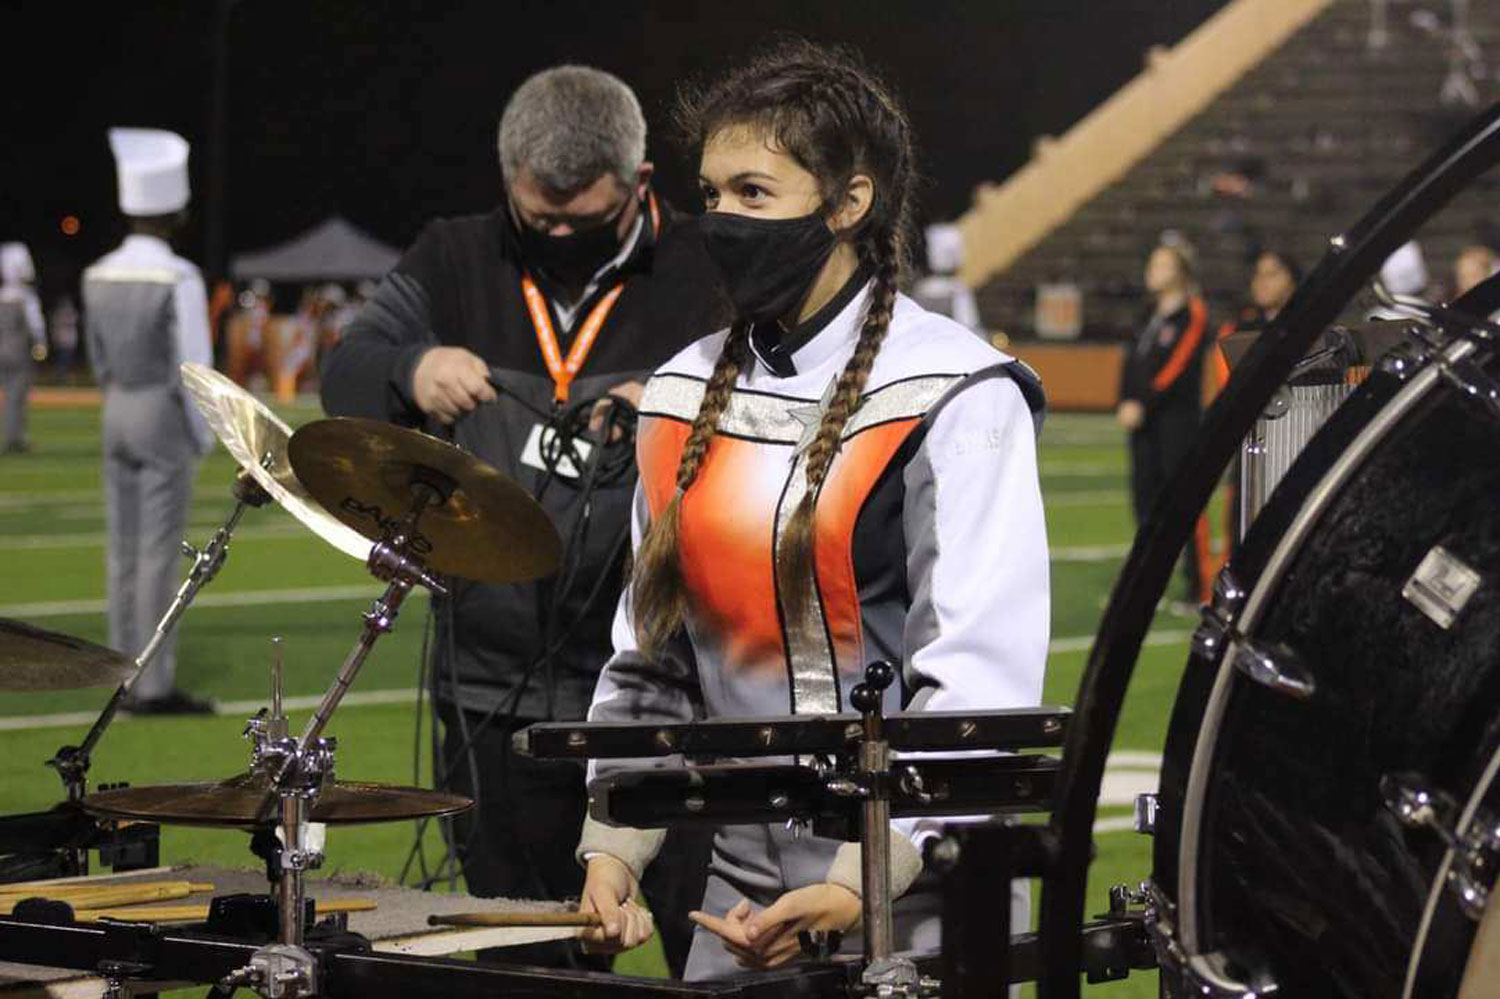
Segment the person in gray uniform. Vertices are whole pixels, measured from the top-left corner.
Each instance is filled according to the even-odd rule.
[[[184,220],[189,197],[186,141],[169,131],[113,128],[108,135],[117,163],[121,211],[129,218],[131,232],[121,246],[88,267],[83,280],[89,362],[104,393],[103,416],[104,473],[109,541],[107,573],[111,646],[132,654],[145,647],[180,582],[182,540],[198,460],[212,445],[213,435],[184,392],[179,375],[180,362],[212,363],[206,292],[197,267],[172,252],[168,241]],[[136,713],[207,713],[213,707],[175,687],[175,638],[168,638],[151,667],[137,680],[126,706]]]
[[[0,243],[0,393],[4,394],[3,449],[4,453],[23,453],[30,450],[26,436],[27,399],[32,378],[32,362],[37,355],[45,356],[46,335],[38,299],[31,286],[35,279],[33,262],[27,247],[22,242]]]

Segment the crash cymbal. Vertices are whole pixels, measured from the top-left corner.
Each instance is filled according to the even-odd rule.
[[[89,812],[109,819],[150,821],[173,825],[220,827],[248,827],[276,821],[276,803],[269,795],[269,779],[261,774],[242,774],[227,780],[179,783],[118,788],[85,795],[82,806]],[[310,821],[343,825],[403,820],[454,814],[472,807],[470,798],[419,788],[369,783],[336,781],[324,785],[312,809]]]
[[[423,434],[379,421],[336,417],[307,424],[293,434],[288,449],[293,469],[310,494],[336,517],[371,540],[380,540],[414,504],[421,482],[434,484],[448,498],[432,503],[421,512],[416,538],[409,551],[440,572],[475,580],[500,583],[530,580],[554,571],[561,553],[561,540],[546,513],[524,489],[491,466],[458,447]]]
[[[133,662],[130,658],[109,648],[67,635],[38,628],[20,621],[0,618],[0,690],[55,690],[118,685],[132,673]]]
[[[309,494],[295,474],[287,457],[287,445],[293,431],[264,404],[224,375],[208,367],[185,361],[180,367],[183,382],[201,414],[232,456],[278,504],[306,527],[339,550],[362,561],[370,554],[371,542],[330,515]]]

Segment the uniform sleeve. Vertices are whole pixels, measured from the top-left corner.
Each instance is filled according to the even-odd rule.
[[[989,372],[960,388],[930,419],[925,439],[903,471],[905,491],[903,526],[907,544],[907,578],[912,600],[904,630],[904,680],[914,694],[906,710],[988,710],[1039,705],[1050,627],[1049,569],[1046,535],[1036,461],[1034,418],[1017,384],[999,372]],[[958,818],[906,818],[893,820],[892,891],[903,891],[920,872],[920,843],[950,821],[982,821],[985,817]],[[851,875],[857,885],[858,844],[845,844],[836,858],[828,880],[845,885]]]
[[[321,400],[325,411],[334,416],[354,416],[385,420],[408,426],[419,426],[424,418],[412,395],[412,376],[423,353],[440,342],[435,330],[433,290],[442,279],[441,247],[433,229],[426,230],[343,330],[341,337],[324,362],[321,371]]]
[[[617,607],[612,629],[613,655],[600,673],[587,718],[590,722],[632,722],[687,723],[704,718],[701,690],[691,649],[686,637],[679,634],[660,656],[648,657],[640,651],[632,622],[631,591],[627,585]],[[576,855],[582,863],[592,853],[607,853],[622,861],[638,879],[660,848],[665,835],[665,829],[647,830],[608,826],[588,816],[584,825]],[[681,766],[681,756],[642,759],[589,760],[587,778],[590,783],[617,770]],[[637,550],[649,520],[643,488],[638,482],[633,503],[632,530],[633,547]]]
[[[173,293],[174,319],[174,338],[178,362],[192,362],[211,368],[213,364],[211,336],[208,317],[206,291],[201,277],[195,267],[177,281]],[[194,405],[184,400],[183,405],[194,441],[201,453],[206,453],[213,447],[214,437],[207,423]]]

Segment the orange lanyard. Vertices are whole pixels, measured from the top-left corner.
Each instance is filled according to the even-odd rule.
[[[562,356],[545,298],[529,274],[522,273],[522,288],[544,360],[555,384],[554,401],[560,405],[567,402],[572,383],[586,360],[609,313],[624,290],[623,282],[611,289],[593,308],[580,328],[566,358]]]
[[[624,281],[618,284],[601,298],[581,325],[566,358],[562,356],[545,297],[529,274],[522,271],[522,290],[533,324],[541,352],[555,386],[554,401],[559,405],[567,403],[572,383],[583,366],[605,321],[624,289]],[[654,232],[659,235],[660,217],[655,198],[652,192],[646,200]]]

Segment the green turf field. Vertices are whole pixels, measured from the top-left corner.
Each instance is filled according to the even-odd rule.
[[[180,684],[229,708],[216,718],[121,720],[108,733],[97,754],[93,780],[144,783],[228,776],[243,769],[248,757],[240,732],[244,718],[266,695],[272,635],[284,637],[287,693],[291,697],[321,694],[359,632],[360,615],[379,588],[357,563],[318,541],[278,509],[247,513],[222,572],[181,624]],[[0,458],[0,614],[106,643],[104,596],[104,516],[100,483],[98,411],[80,408],[32,410],[34,454]],[[1122,436],[1107,417],[1063,414],[1050,417],[1042,437],[1041,468],[1052,548],[1053,644],[1046,689],[1049,703],[1071,704],[1096,623],[1132,534]],[[1163,616],[1140,665],[1115,746],[1109,778],[1114,803],[1104,805],[1091,882],[1091,911],[1103,911],[1109,884],[1139,881],[1149,873],[1149,840],[1118,828],[1134,790],[1155,787],[1154,755],[1159,753],[1192,621]],[[414,598],[406,606],[394,632],[383,639],[354,686],[357,702],[340,709],[329,731],[339,738],[338,774],[344,778],[424,783],[429,765],[413,758],[417,740],[415,690],[426,603]],[[0,812],[45,808],[60,798],[60,783],[42,763],[63,743],[80,739],[108,691],[0,695]],[[414,838],[406,824],[331,831],[325,871],[364,869],[397,877]],[[163,862],[252,863],[242,833],[165,829]],[[190,540],[201,544],[229,511],[232,462],[221,449],[202,463],[191,519]],[[1155,977],[1145,974],[1089,992],[1101,996],[1155,996]],[[620,959],[619,970],[652,975],[661,969],[659,954],[644,950]],[[320,415],[311,407],[281,410],[293,427]]]

